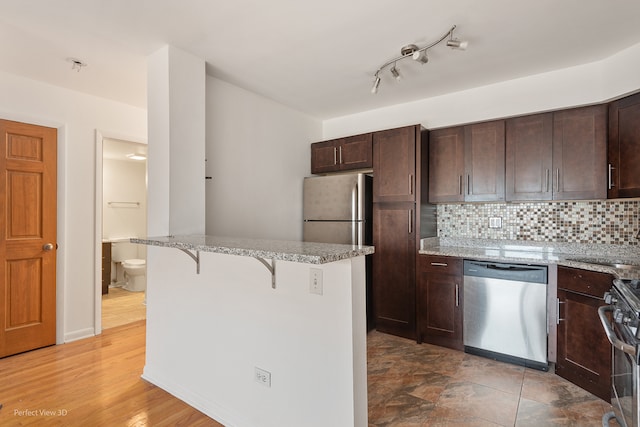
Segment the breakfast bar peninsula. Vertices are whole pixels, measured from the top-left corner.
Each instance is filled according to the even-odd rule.
[[[148,268],[146,361],[143,377],[227,426],[257,427],[266,426],[367,426],[365,274],[365,256],[374,252],[374,247],[284,241],[241,239],[201,235],[189,235],[136,239],[131,242],[147,245]]]

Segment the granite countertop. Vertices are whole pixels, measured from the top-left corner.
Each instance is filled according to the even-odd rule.
[[[640,278],[640,248],[635,246],[576,243],[530,242],[507,240],[477,239],[447,238],[426,238],[421,241],[420,254],[447,256],[480,260],[488,260],[537,264],[555,264],[612,274],[616,277],[625,279]],[[626,268],[618,268],[610,264],[623,264]]]
[[[310,242],[238,238],[204,235],[184,235],[180,236],[170,236],[139,238],[132,238],[130,242],[146,245],[168,247],[181,249],[270,259],[315,264],[322,264],[374,253],[374,247],[340,244],[314,243]]]

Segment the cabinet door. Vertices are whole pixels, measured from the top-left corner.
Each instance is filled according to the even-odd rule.
[[[515,118],[506,120],[506,154],[505,189],[507,201],[544,200],[552,200],[551,179],[553,131],[553,113],[546,113]]]
[[[417,304],[418,332],[418,342],[425,342],[460,350],[464,349],[462,332],[463,330],[462,289],[461,260],[452,258],[420,256],[418,278]],[[438,271],[439,267],[443,271]]]
[[[611,346],[607,339],[598,316],[597,309],[604,304],[603,300],[572,292],[562,289],[558,289],[559,321],[557,333],[557,353],[556,374],[605,400],[610,402],[611,392]]]
[[[336,171],[339,169],[338,158],[338,146],[341,140],[333,140],[329,141],[321,142],[311,144],[311,173],[316,174]]]
[[[412,201],[416,200],[415,190],[416,178],[416,126],[400,128],[373,133],[373,172],[374,176],[373,197],[373,202],[393,202]]]
[[[374,203],[373,212],[373,243],[376,249],[373,258],[373,270],[372,283],[374,294],[376,327],[379,331],[409,338],[415,340],[415,262],[417,249],[415,227],[415,203]]]
[[[465,174],[463,181],[465,188],[465,201],[505,201],[505,124],[503,120],[465,126],[465,150],[464,154]]]
[[[554,113],[553,150],[553,165],[552,178],[554,194],[553,200],[575,200],[602,199],[606,198],[607,170],[606,160],[607,106],[602,105],[560,111]]]
[[[345,138],[342,143],[338,148],[338,160],[342,170],[347,170],[372,168],[373,164],[372,133],[367,133],[369,134],[358,135]]]
[[[429,132],[429,153],[428,157],[429,165],[429,180],[428,184],[429,188],[428,199],[430,203],[443,202],[460,201],[464,200],[463,190],[464,158],[464,131],[463,127],[446,128]]]
[[[608,149],[609,177],[608,198],[633,197],[640,197],[640,93],[611,103],[609,107],[609,132]]]

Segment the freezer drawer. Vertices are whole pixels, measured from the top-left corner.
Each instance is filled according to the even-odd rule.
[[[363,245],[364,221],[355,222],[351,221],[305,221],[303,228],[303,240],[307,242],[331,243],[344,244]]]

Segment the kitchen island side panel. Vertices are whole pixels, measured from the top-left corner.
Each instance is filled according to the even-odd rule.
[[[196,262],[177,249],[149,246],[148,252],[147,329],[147,351],[143,378],[166,390],[225,425],[245,427],[296,425],[314,426],[339,425],[367,426],[365,291],[364,256],[319,265],[282,261],[276,261],[276,289],[271,287],[271,273],[255,258],[204,252],[200,252],[200,274],[196,274]],[[322,270],[323,295],[312,294],[309,290],[311,268]],[[255,380],[256,367],[271,373],[271,386],[267,387]]]

